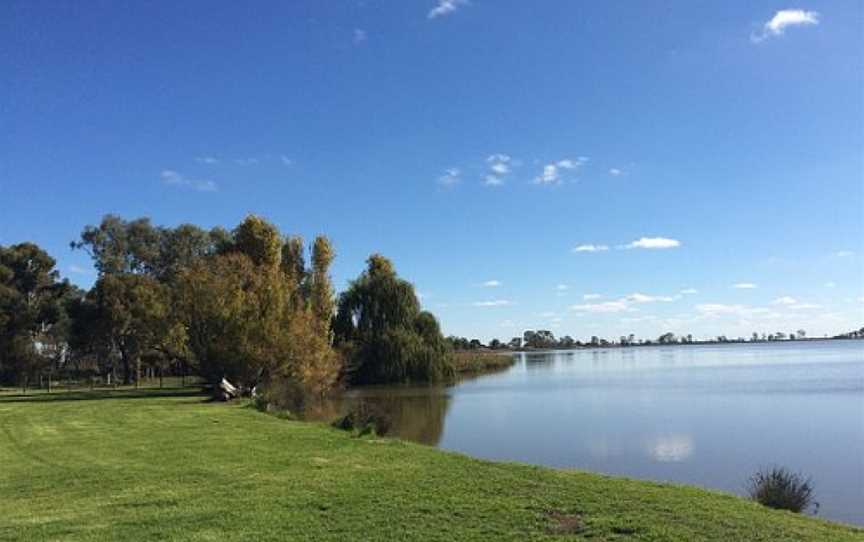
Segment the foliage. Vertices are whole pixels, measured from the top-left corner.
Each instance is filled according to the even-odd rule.
[[[811,479],[782,467],[773,467],[768,469],[758,471],[749,478],[747,489],[749,494],[752,499],[767,507],[786,510],[799,513],[808,509],[814,504],[814,498],[813,487]]]
[[[55,269],[55,260],[33,243],[22,243],[6,247],[0,246],[0,382],[11,383],[28,379],[34,373],[50,364],[59,362],[63,352],[64,337],[62,332],[66,326],[65,303],[74,290],[68,283],[59,281],[59,274]]]
[[[123,367],[124,383],[139,381],[142,357],[155,351],[166,353],[183,351],[185,346],[185,329],[172,317],[170,293],[167,287],[151,277],[144,275],[124,273],[120,274],[106,274],[100,277],[87,297],[95,308],[93,327],[96,342],[108,348],[109,352],[118,354]]]
[[[359,436],[363,436],[369,434],[374,434],[380,436],[385,436],[390,430],[392,426],[392,420],[385,410],[381,408],[375,403],[367,401],[359,401],[351,406],[347,413],[332,423],[333,427],[347,431],[353,432]]]
[[[427,312],[421,312],[419,302],[410,283],[398,277],[391,262],[376,253],[367,260],[367,269],[340,295],[334,329],[337,342],[350,358],[349,376],[353,382],[365,384],[376,383],[438,381],[452,377],[453,371],[447,352],[447,347],[434,316]]]

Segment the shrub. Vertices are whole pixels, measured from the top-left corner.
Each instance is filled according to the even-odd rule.
[[[747,488],[751,498],[763,505],[777,509],[789,510],[798,513],[806,510],[812,505],[818,507],[818,503],[814,502],[813,488],[811,479],[782,467],[771,467],[773,468],[760,470],[750,477]]]
[[[332,423],[333,427],[348,431],[356,432],[359,436],[374,433],[379,436],[384,436],[389,432],[392,426],[392,421],[389,415],[382,409],[376,405],[367,401],[360,401],[352,406],[349,410],[346,415],[336,420]]]

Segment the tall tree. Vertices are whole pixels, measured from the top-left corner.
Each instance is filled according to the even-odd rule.
[[[376,383],[442,380],[451,376],[453,371],[445,343],[436,320],[430,313],[421,312],[419,302],[410,283],[398,277],[391,261],[376,253],[367,260],[367,269],[340,295],[334,328],[337,342],[350,356],[350,378],[357,383]]]
[[[184,329],[171,316],[170,293],[167,287],[150,276],[125,273],[121,274],[108,274],[101,276],[89,294],[96,309],[96,327],[103,336],[102,340],[118,355],[123,367],[123,379],[126,384],[139,381],[142,356],[153,351],[168,352],[182,349],[185,338]]]
[[[54,360],[57,349],[50,349],[55,338],[58,347],[64,340],[60,324],[64,318],[63,300],[72,287],[66,281],[61,281],[55,267],[55,260],[35,244],[23,243],[6,247],[0,246],[0,379],[10,381],[25,379],[41,368],[44,362]]]

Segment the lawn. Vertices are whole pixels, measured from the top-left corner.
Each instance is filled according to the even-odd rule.
[[[286,421],[239,404],[207,403],[191,389],[59,393],[27,397],[5,394],[0,399],[0,540],[401,540],[561,540],[570,537],[597,540],[864,540],[863,530],[769,509],[733,496],[689,487],[649,483],[584,473],[484,461],[397,440],[354,437],[323,425]]]

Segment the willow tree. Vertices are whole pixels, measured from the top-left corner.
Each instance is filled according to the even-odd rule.
[[[367,260],[367,268],[340,297],[334,327],[336,341],[350,359],[348,375],[352,382],[361,384],[436,381],[452,377],[453,369],[437,321],[431,313],[422,311],[412,284],[398,277],[391,261],[376,253]]]

